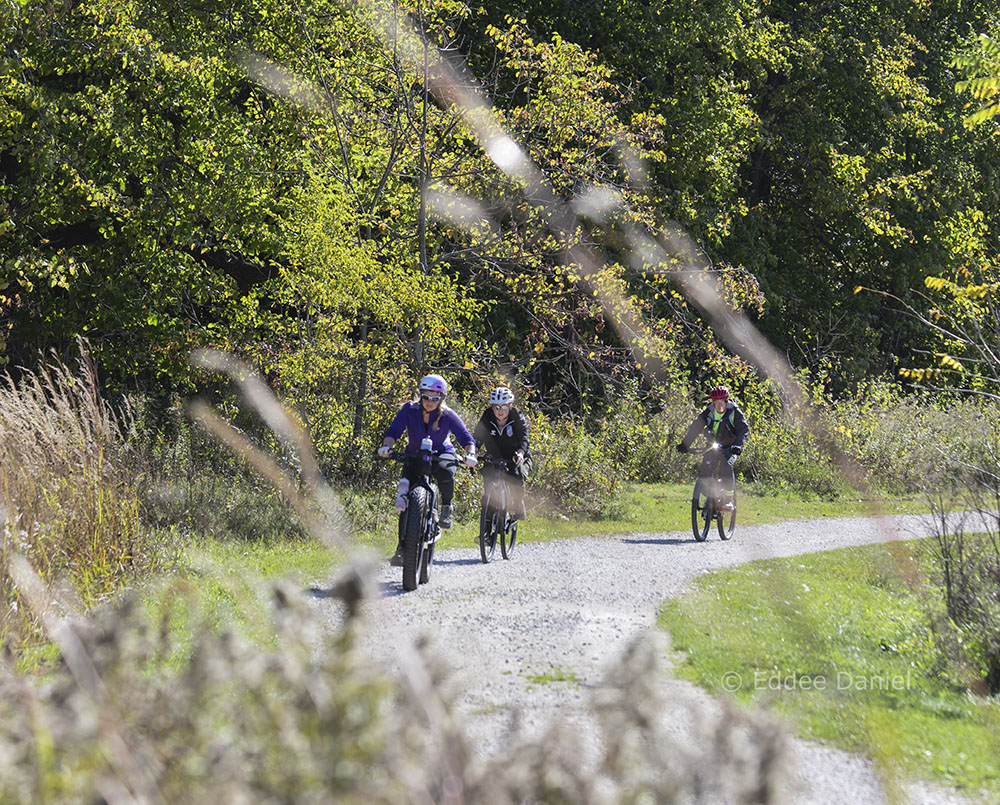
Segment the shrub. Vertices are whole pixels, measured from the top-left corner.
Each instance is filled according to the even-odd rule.
[[[932,497],[935,531],[931,552],[936,570],[932,580],[945,605],[948,621],[939,628],[940,646],[963,666],[972,665],[977,682],[992,694],[1000,693],[1000,513],[1000,477],[996,472],[1000,439],[994,434],[983,456],[989,463],[957,469],[954,487],[962,514],[949,514],[950,505],[940,496]]]
[[[149,529],[174,529],[188,539],[231,539],[251,541],[306,536],[300,524],[273,488],[238,459],[221,451],[217,443],[190,422],[179,399],[172,399],[163,412],[154,412],[148,404],[136,404],[135,433],[132,442],[141,469],[142,485],[141,519]],[[247,422],[246,428],[255,428],[255,423]]]
[[[937,474],[939,467],[969,459],[981,445],[984,437],[981,424],[984,418],[994,421],[999,412],[995,408],[966,400],[946,404],[915,395],[904,395],[897,385],[889,383],[873,383],[862,387],[851,397],[842,399],[826,407],[828,426],[843,450],[864,468],[868,480],[876,489],[890,493],[912,493],[924,488],[928,476]]]
[[[648,482],[682,478],[686,479],[690,461],[677,452],[675,447],[682,439],[694,415],[686,401],[676,395],[668,396],[665,402],[657,404],[658,410],[650,410],[652,401],[642,399],[634,394],[621,395],[615,406],[604,418],[597,433],[597,440],[603,453],[617,466],[625,479],[638,482]]]
[[[613,499],[622,481],[621,465],[603,450],[598,438],[589,432],[584,423],[573,418],[550,421],[538,416],[535,421],[532,444],[535,466],[530,482],[530,497],[545,507],[593,515],[600,514]]]

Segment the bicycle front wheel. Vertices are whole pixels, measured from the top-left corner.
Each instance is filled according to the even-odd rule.
[[[491,497],[484,499],[481,515],[479,542],[482,563],[489,563],[494,555],[497,541],[498,521],[498,512],[493,505],[493,501]]]
[[[418,588],[418,574],[422,572],[422,567],[425,561],[424,528],[426,522],[427,508],[427,490],[422,487],[416,487],[410,490],[408,498],[405,538],[404,542],[402,587],[406,591],[412,591]]]
[[[706,540],[714,518],[714,502],[712,496],[706,493],[707,485],[702,477],[696,481],[692,497],[691,514],[692,529],[695,540],[701,542]]]
[[[718,511],[717,520],[718,533],[721,540],[730,540],[734,533],[736,520],[736,494],[734,490],[732,498],[733,508],[731,511]]]
[[[501,552],[504,559],[511,559],[513,555],[517,538],[518,521],[511,519],[501,534]]]

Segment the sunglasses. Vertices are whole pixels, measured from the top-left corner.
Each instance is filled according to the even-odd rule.
[[[438,402],[443,398],[439,395],[420,394],[421,400],[425,400],[434,402]]]
[[[509,404],[495,404],[492,406],[493,410],[509,410],[510,406]]]

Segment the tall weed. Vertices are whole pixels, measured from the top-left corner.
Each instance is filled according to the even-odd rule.
[[[156,562],[157,552],[140,520],[140,486],[128,440],[133,422],[127,406],[116,410],[101,397],[93,364],[85,356],[76,372],[58,362],[23,376],[17,383],[8,374],[0,378],[0,504],[5,512],[0,585],[3,609],[0,631],[12,642],[29,637],[31,630],[7,571],[7,560],[15,554],[29,558],[43,579],[65,578],[85,603],[94,603],[119,589]]]

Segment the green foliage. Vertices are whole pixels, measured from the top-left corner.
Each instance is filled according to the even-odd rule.
[[[964,122],[969,129],[990,120],[1000,113],[1000,104],[997,97],[1000,92],[1000,44],[986,34],[980,34],[965,51],[955,57],[952,64],[968,78],[955,84],[956,92],[968,92],[979,106],[975,111],[965,117]]]
[[[114,0],[55,6],[33,3],[6,5],[1,93],[0,153],[4,154],[5,181],[0,186],[0,201],[8,224],[1,255],[6,280],[5,313],[10,331],[7,356],[23,363],[39,348],[62,345],[79,333],[92,333],[95,353],[114,378],[133,388],[183,382],[188,350],[198,343],[221,343],[247,303],[247,290],[271,273],[280,248],[272,223],[281,213],[281,194],[297,181],[304,147],[294,115],[248,84],[238,63],[245,50],[265,50],[287,35],[265,7],[234,6],[225,13],[212,7],[169,9]]]
[[[537,419],[533,425],[533,452],[537,454],[536,465],[529,487],[532,498],[557,509],[596,515],[613,499],[623,480],[620,466],[603,449],[597,437],[588,431],[587,422],[569,417],[554,420]]]

